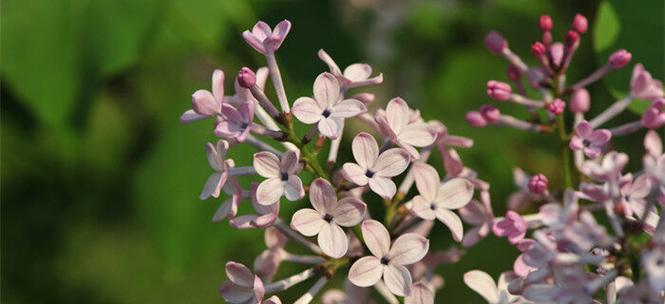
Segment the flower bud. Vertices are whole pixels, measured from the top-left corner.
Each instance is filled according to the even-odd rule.
[[[504,37],[503,37],[498,33],[494,31],[491,31],[485,38],[484,42],[486,47],[493,53],[497,54],[501,54],[504,50],[504,49],[508,47],[508,44]]]
[[[553,22],[550,16],[548,15],[541,15],[539,21],[539,25],[542,31],[551,31],[553,27]]]
[[[511,64],[511,65],[508,66],[507,73],[509,78],[514,81],[518,81],[521,77],[522,76],[522,72],[516,66]]]
[[[544,44],[539,41],[536,41],[531,47],[531,51],[534,56],[538,58],[542,57],[546,52],[546,48]]]
[[[528,186],[529,191],[533,194],[542,194],[547,190],[548,186],[548,179],[545,175],[541,174],[536,174],[529,179]]]
[[[471,111],[466,114],[465,118],[468,123],[473,127],[478,128],[482,128],[486,126],[487,124],[486,120],[485,120],[480,112],[476,111]]]
[[[497,81],[490,80],[487,84],[487,93],[489,97],[495,100],[503,101],[511,99],[512,90],[510,85],[506,83]]]
[[[547,110],[551,113],[555,115],[559,115],[564,112],[565,106],[565,102],[558,98],[551,102],[546,105]]]
[[[573,92],[570,103],[570,110],[574,113],[585,113],[589,111],[590,105],[590,95],[586,89],[578,89]]]
[[[613,68],[616,69],[624,67],[625,65],[629,63],[632,58],[632,54],[624,49],[621,49],[616,51],[610,56],[608,60],[608,64]]]
[[[568,31],[568,32],[565,38],[565,44],[567,48],[569,48],[578,43],[580,39],[580,38],[579,34],[575,31]]]
[[[588,22],[586,17],[580,14],[576,14],[572,24],[572,29],[578,33],[582,34],[586,32],[588,29]]]
[[[484,105],[480,107],[480,112],[482,116],[486,122],[492,124],[496,123],[499,119],[501,115],[499,109],[491,105]]]
[[[253,87],[256,83],[256,74],[250,69],[246,67],[242,67],[237,77],[238,83],[241,87],[249,89],[249,88]]]

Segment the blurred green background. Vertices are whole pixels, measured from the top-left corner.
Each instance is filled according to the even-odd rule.
[[[290,99],[311,94],[312,79],[327,68],[315,55],[323,47],[342,67],[354,62],[366,62],[385,75],[384,85],[371,88],[380,104],[398,95],[422,110],[424,118],[442,120],[453,133],[475,138],[477,147],[460,152],[467,165],[477,170],[482,178],[492,182],[493,203],[498,214],[505,210],[505,198],[513,190],[511,168],[518,165],[529,172],[544,172],[558,184],[560,180],[555,139],[502,129],[473,130],[464,123],[464,113],[490,101],[484,93],[487,79],[507,80],[505,62],[483,49],[483,36],[493,28],[505,34],[512,48],[531,64],[530,46],[539,36],[538,15],[549,12],[555,20],[555,36],[561,39],[577,11],[589,17],[591,30],[584,36],[570,73],[569,82],[584,76],[601,66],[612,51],[624,47],[633,53],[632,65],[590,88],[595,113],[627,90],[633,62],[643,62],[656,78],[664,79],[663,1],[575,1],[491,0],[395,1],[361,0],[312,1],[264,0],[3,0],[1,4],[1,104],[2,303],[203,303],[222,302],[216,289],[225,277],[222,265],[230,259],[251,265],[253,258],[264,248],[261,231],[235,231],[225,223],[213,224],[210,220],[220,200],[200,201],[196,198],[210,172],[202,146],[213,139],[208,121],[184,126],[178,123],[179,115],[190,106],[190,94],[198,88],[208,89],[213,68],[227,71],[226,92],[232,92],[232,76],[244,65],[256,68],[264,64],[263,59],[245,44],[240,33],[262,19],[273,25],[288,18],[294,26],[278,55]],[[460,264],[441,266],[447,284],[438,294],[449,303],[478,303],[481,299],[464,286],[460,275],[471,269],[484,269],[496,277],[501,270],[510,268],[516,253],[504,240],[489,238],[469,251]],[[621,140],[615,148],[641,154],[641,135]],[[440,249],[450,245],[449,231],[437,225],[431,239]],[[286,304],[306,290],[308,283],[282,297]],[[250,149],[234,151],[238,163],[247,163]],[[636,119],[638,115],[630,112],[612,124]],[[293,273],[294,268],[283,267],[278,277]],[[504,106],[501,110],[521,116],[521,111]],[[289,219],[293,204],[283,209],[283,217]],[[342,158],[348,158],[348,151],[342,148]]]

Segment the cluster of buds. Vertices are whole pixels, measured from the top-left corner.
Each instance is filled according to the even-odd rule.
[[[488,105],[466,115],[471,126],[499,125],[539,133],[551,133],[561,145],[561,164],[564,186],[558,189],[551,189],[548,178],[542,174],[529,176],[520,169],[515,169],[515,179],[518,190],[510,196],[505,217],[494,219],[490,203],[475,206],[472,223],[482,223],[483,235],[490,229],[495,235],[504,237],[522,253],[514,261],[512,270],[502,273],[498,283],[482,270],[469,271],[464,277],[465,283],[490,303],[664,303],[665,284],[665,157],[662,146],[662,128],[665,124],[665,101],[661,82],[655,79],[639,64],[634,65],[629,94],[590,119],[584,117],[589,114],[591,99],[586,87],[602,78],[611,71],[625,66],[631,61],[631,54],[624,49],[613,52],[605,65],[587,77],[571,85],[566,85],[566,72],[579,45],[581,35],[588,30],[587,18],[577,14],[563,42],[554,42],[552,36],[553,22],[549,16],[541,16],[539,23],[543,38],[532,45],[531,51],[538,61],[538,66],[529,66],[510,50],[507,41],[496,32],[491,32],[484,41],[491,52],[503,56],[509,63],[508,76],[514,85],[493,80],[487,83],[488,97],[498,101],[507,101],[527,107],[532,117],[524,120],[501,114],[496,107]],[[645,152],[641,169],[631,173],[623,171],[630,158],[627,154],[611,150],[611,140],[647,129],[644,139]],[[625,110],[636,99],[649,100],[650,106],[639,120],[612,127],[602,127]],[[537,98],[531,98],[521,80],[524,75]]]
[[[509,76],[519,92],[504,82],[490,81],[487,88],[489,97],[526,106],[535,116],[530,122],[501,114],[496,107],[488,105],[466,116],[472,126],[500,125],[542,133],[558,132],[566,185],[554,190],[545,174],[529,175],[517,168],[514,173],[517,190],[509,197],[506,216],[495,216],[490,196],[490,185],[464,164],[457,150],[473,147],[472,139],[452,135],[440,121],[426,121],[399,96],[371,113],[368,109],[375,95],[357,90],[382,83],[383,75],[374,76],[370,65],[357,63],[342,70],[323,49],[317,54],[328,68],[314,79],[312,96],[299,97],[289,102],[275,55],[290,31],[290,21],[282,21],[273,29],[262,21],[242,35],[249,45],[266,58],[267,66],[253,70],[244,66],[235,77],[235,95],[225,95],[223,71],[213,71],[211,91],[199,90],[192,95],[192,108],[182,115],[181,122],[213,119],[216,142],[205,145],[212,173],[203,187],[200,199],[227,197],[213,217],[213,221],[227,221],[236,229],[264,229],[266,249],[256,256],[251,267],[231,261],[226,264],[227,279],[220,288],[221,296],[229,303],[281,303],[279,293],[311,279],[315,280],[294,303],[309,303],[321,292],[321,303],[372,303],[377,296],[391,303],[431,303],[444,280],[435,272],[438,265],[458,262],[466,251],[490,234],[505,238],[520,251],[512,270],[502,274],[497,283],[485,272],[476,269],[465,274],[464,282],[491,303],[590,303],[602,295],[607,297],[607,303],[662,302],[665,285],[665,160],[660,136],[653,129],[646,135],[642,171],[622,174],[628,155],[605,149],[610,139],[646,128],[660,128],[665,122],[665,102],[660,82],[651,78],[641,65],[636,66],[629,95],[593,119],[585,121],[590,99],[584,87],[605,75],[608,71],[627,65],[631,55],[622,49],[611,56],[606,66],[573,86],[565,87],[565,73],[587,27],[587,19],[578,14],[564,43],[552,42],[552,20],[547,16],[541,17],[542,41],[534,44],[533,51],[542,66],[530,67],[508,48],[508,42],[497,33],[490,33],[485,41],[489,49],[510,61]],[[598,128],[637,99],[653,99],[651,107],[639,121],[610,129]],[[431,250],[429,237],[439,220],[450,232],[455,245],[444,251]],[[251,164],[238,164],[227,156],[229,150],[246,143],[256,149]],[[345,131],[355,123],[351,146],[352,162],[338,163],[337,158]],[[275,278],[282,263],[304,264],[304,271],[279,279]],[[520,79],[524,73],[543,98],[529,99]],[[566,131],[565,108],[574,112],[574,133]],[[441,156],[441,171],[427,163],[434,150]],[[297,208],[291,215],[279,210],[284,198]],[[336,275],[343,277],[344,289],[326,287]],[[278,101],[274,104],[266,94],[268,77]],[[239,215],[239,209],[249,201],[254,212]],[[611,227],[601,225],[595,217],[605,215]],[[538,120],[539,108],[548,112],[546,121]],[[300,246],[301,250],[288,252],[287,246]],[[367,206],[376,202],[377,208]]]

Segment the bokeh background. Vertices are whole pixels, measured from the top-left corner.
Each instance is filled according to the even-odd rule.
[[[367,62],[386,77],[383,85],[371,88],[380,105],[393,96],[403,96],[412,106],[421,108],[424,118],[442,120],[452,132],[476,139],[476,147],[461,152],[462,158],[492,185],[493,203],[498,214],[505,210],[505,199],[513,189],[511,169],[516,165],[530,172],[544,172],[559,184],[556,139],[502,129],[473,129],[464,124],[464,113],[490,101],[484,93],[487,79],[506,80],[506,62],[483,49],[483,35],[495,28],[509,38],[511,47],[531,64],[530,45],[539,37],[538,16],[547,12],[554,17],[556,38],[563,38],[575,13],[583,13],[590,19],[590,31],[584,35],[569,76],[569,81],[585,76],[604,63],[611,52],[624,47],[634,54],[629,67],[590,87],[595,113],[627,92],[632,64],[642,61],[656,78],[664,79],[664,32],[662,0],[612,1],[455,0],[425,1],[336,0],[332,1],[257,0],[4,0],[1,4],[1,109],[2,303],[221,303],[217,288],[225,278],[223,264],[231,259],[248,264],[264,248],[261,231],[234,231],[225,223],[213,224],[210,219],[221,200],[199,201],[197,197],[209,173],[203,148],[204,142],[213,140],[210,123],[178,124],[179,115],[190,106],[190,94],[198,88],[208,89],[213,68],[227,71],[226,92],[232,92],[231,77],[244,65],[254,68],[264,65],[263,58],[246,45],[239,34],[260,19],[272,24],[284,19],[292,20],[293,29],[278,54],[289,98],[311,94],[312,79],[327,68],[316,56],[317,49],[325,48],[342,67],[354,62]],[[461,274],[472,269],[484,269],[496,277],[501,270],[509,269],[517,253],[502,240],[491,237],[467,252],[460,263],[440,267],[447,285],[439,291],[439,301],[450,303],[479,303],[481,299],[463,285]],[[637,154],[642,153],[641,134],[620,141],[615,148]],[[438,225],[431,238],[441,249],[450,245],[450,233]],[[287,303],[306,290],[308,283],[282,297]],[[238,163],[247,162],[250,149],[234,151]],[[627,113],[612,124],[636,119],[639,114]],[[348,158],[348,137],[343,143],[342,158]],[[501,110],[520,115],[524,113],[505,106]],[[278,277],[298,269],[283,267]],[[295,208],[284,203],[286,215]]]

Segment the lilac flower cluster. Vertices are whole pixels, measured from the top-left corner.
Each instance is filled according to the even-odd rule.
[[[371,111],[375,97],[361,88],[382,83],[382,74],[375,76],[370,65],[357,63],[343,69],[322,49],[317,55],[329,69],[314,79],[312,95],[295,98],[292,104],[287,96],[275,55],[291,29],[290,21],[283,21],[273,28],[261,21],[242,35],[248,44],[266,58],[267,66],[253,70],[245,66],[236,74],[234,95],[225,95],[224,71],[214,70],[211,90],[197,90],[192,96],[192,108],[182,115],[181,122],[214,119],[216,142],[206,144],[206,151],[212,172],[199,197],[205,199],[227,197],[213,217],[213,221],[227,220],[236,229],[265,229],[265,248],[250,267],[231,261],[226,264],[227,279],[219,290],[227,303],[281,303],[278,293],[311,279],[315,281],[294,303],[310,303],[337,274],[345,280],[343,289],[328,288],[320,297],[322,303],[374,303],[372,298],[381,297],[389,303],[425,303],[432,303],[444,279],[435,273],[438,265],[457,262],[466,250],[490,234],[506,238],[522,253],[515,261],[513,270],[502,274],[497,283],[488,274],[476,269],[465,274],[464,282],[491,303],[520,303],[543,302],[590,303],[603,294],[609,303],[631,303],[632,299],[661,302],[665,285],[665,217],[657,215],[665,204],[665,157],[659,135],[651,130],[645,138],[644,168],[639,172],[622,174],[628,155],[606,149],[610,139],[646,128],[657,129],[665,124],[665,100],[660,82],[652,78],[641,65],[636,65],[631,85],[631,94],[587,122],[583,116],[589,110],[590,96],[584,88],[612,70],[625,66],[632,56],[624,50],[617,51],[599,71],[567,88],[564,75],[587,27],[587,19],[578,14],[564,43],[552,42],[552,21],[546,15],[539,20],[544,37],[531,48],[541,66],[530,67],[511,51],[506,40],[497,33],[490,33],[485,41],[489,50],[509,60],[508,74],[514,86],[498,81],[488,81],[487,91],[490,98],[525,106],[534,117],[527,121],[503,114],[490,104],[466,115],[471,126],[499,125],[540,133],[558,133],[566,179],[565,190],[550,189],[548,177],[540,173],[530,177],[518,168],[514,173],[518,190],[509,197],[509,211],[502,217],[494,216],[489,184],[463,163],[457,150],[473,147],[473,140],[451,134],[441,121],[426,121],[400,97],[393,98],[382,108]],[[599,128],[626,108],[633,99],[652,99],[652,105],[639,121],[609,129]],[[449,229],[455,244],[447,250],[430,250],[429,236],[437,220]],[[357,124],[350,149],[354,160],[341,164],[336,160],[347,125]],[[257,149],[251,164],[238,164],[227,157],[229,150],[244,143]],[[283,262],[305,265],[301,272],[279,279],[274,278]],[[531,99],[521,81],[523,74],[543,98]],[[442,172],[427,163],[433,151],[438,151],[443,163]],[[299,208],[291,215],[279,212],[283,197]],[[565,118],[566,108],[575,113],[574,131],[568,135]],[[371,215],[366,201],[383,200],[383,211]],[[307,254],[287,252],[287,244],[300,246]],[[240,216],[239,208],[248,201],[254,211]],[[595,217],[606,215],[612,230],[598,223]],[[539,211],[530,215],[521,213],[539,205]],[[275,94],[267,93],[268,77]],[[248,177],[253,180],[248,186],[239,177]],[[539,110],[547,112],[541,120]]]

